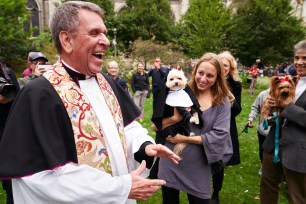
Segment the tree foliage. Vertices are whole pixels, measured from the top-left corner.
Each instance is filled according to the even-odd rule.
[[[129,48],[130,43],[140,38],[144,40],[154,39],[154,40],[162,42],[166,42],[170,41],[171,37],[171,28],[174,24],[174,20],[171,15],[170,6],[168,0],[126,0],[127,7],[117,16],[117,29],[118,33],[117,38],[119,43],[123,43],[125,48]]]
[[[229,39],[232,48],[236,50],[236,55],[243,64],[250,65],[255,62],[256,58],[259,58],[266,64],[270,63],[275,64],[292,58],[292,53],[293,45],[299,41],[305,38],[305,27],[303,27],[301,20],[292,14],[293,9],[288,0],[245,0],[238,3],[234,2],[235,10],[234,19],[236,22],[236,27],[231,32]]]
[[[181,36],[179,39],[179,43],[183,45],[185,53],[192,57],[200,57],[203,53],[208,52],[218,52],[225,47],[226,34],[232,25],[230,12],[220,0],[192,0],[189,8],[185,15],[183,16],[179,25],[178,26],[181,32]]]
[[[1,0],[0,3],[0,47],[0,56],[4,57],[7,64],[11,66],[11,68],[16,69],[21,66],[23,59],[26,58],[30,45],[30,40],[28,39],[31,33],[24,31],[24,22],[28,20],[28,12],[26,9],[26,0],[13,0],[15,1],[7,0]]]
[[[172,63],[176,63],[185,59],[184,53],[180,51],[179,50],[176,46],[170,43],[166,44],[159,44],[152,40],[148,40],[144,41],[140,39],[138,39],[132,43],[132,57],[137,61],[141,61],[145,63],[145,64],[150,61],[151,62],[153,61],[155,57],[160,57],[163,63],[168,64]]]
[[[46,29],[42,32],[41,32],[39,36],[38,36],[33,40],[34,50],[38,50],[42,52],[43,54],[47,56],[49,65],[50,64],[54,64],[58,59],[57,51],[53,42],[52,43],[52,39],[50,31],[48,28],[44,28]]]

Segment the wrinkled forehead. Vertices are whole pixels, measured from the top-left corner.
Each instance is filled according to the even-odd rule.
[[[306,50],[300,49],[301,50],[297,50],[294,55],[295,56],[306,56]]]

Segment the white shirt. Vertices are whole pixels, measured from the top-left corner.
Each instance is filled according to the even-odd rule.
[[[136,203],[136,200],[128,200],[128,196],[132,185],[131,177],[128,173],[140,166],[134,159],[133,154],[138,151],[141,145],[146,141],[154,142],[153,138],[147,135],[147,130],[142,127],[136,120],[124,128],[128,153],[128,161],[129,169],[128,169],[117,130],[109,109],[106,104],[102,93],[95,78],[90,79],[79,81],[81,89],[91,104],[103,129],[103,133],[107,146],[113,173],[113,176],[107,173],[98,170],[87,165],[81,165],[70,163],[52,170],[47,170],[25,177],[18,179],[13,179],[12,183],[14,199],[15,204],[65,204],[70,203],[77,204],[81,203],[88,204],[108,204],[113,203],[115,204]],[[149,175],[147,170],[143,176]]]
[[[298,99],[301,95],[306,89],[306,77],[300,77],[300,78],[296,87],[295,101],[298,100]]]

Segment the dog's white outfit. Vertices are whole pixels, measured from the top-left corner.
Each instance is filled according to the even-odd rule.
[[[166,104],[173,107],[190,107],[194,104],[193,103],[189,96],[186,92],[185,90],[181,89],[176,91],[170,90],[167,96],[166,100]]]

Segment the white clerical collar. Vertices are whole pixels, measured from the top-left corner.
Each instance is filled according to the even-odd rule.
[[[77,70],[73,68],[69,65],[62,59],[61,58],[61,62],[68,68],[77,73],[81,74],[83,73],[81,73]],[[91,76],[85,75],[85,79],[89,79],[93,77]]]

